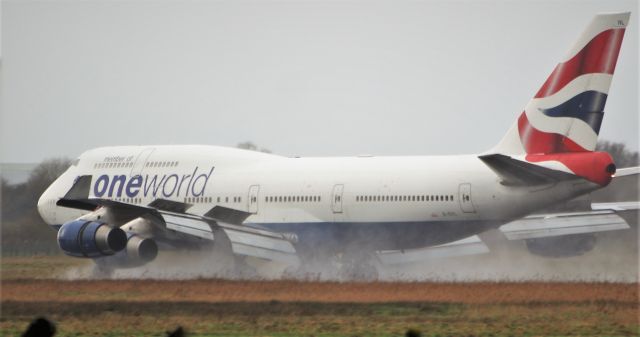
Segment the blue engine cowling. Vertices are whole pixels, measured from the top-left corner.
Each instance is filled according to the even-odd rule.
[[[58,232],[58,243],[60,248],[68,255],[79,257],[89,257],[91,258],[112,255],[126,247],[128,238],[126,234],[122,229],[112,227],[104,223],[93,221],[79,220],[75,220],[63,224]]]

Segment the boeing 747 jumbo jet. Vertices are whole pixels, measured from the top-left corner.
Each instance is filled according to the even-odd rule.
[[[209,248],[231,258],[212,258],[210,264],[231,262],[233,269],[249,260],[267,261],[301,270],[332,259],[339,273],[376,278],[376,266],[409,262],[426,257],[463,255],[486,252],[488,248],[477,235],[496,228],[509,240],[525,240],[531,253],[544,255],[549,242],[562,245],[553,249],[561,255],[581,254],[594,247],[594,232],[629,228],[616,211],[637,208],[637,203],[599,205],[571,212],[531,215],[609,185],[617,169],[609,153],[595,151],[607,97],[630,12],[597,15],[493,149],[478,155],[383,157],[292,158],[238,149],[200,145],[134,146],[103,147],[86,151],[42,195],[37,206],[43,219],[58,231],[58,244],[67,255],[93,259],[101,270],[142,266],[166,250]]]

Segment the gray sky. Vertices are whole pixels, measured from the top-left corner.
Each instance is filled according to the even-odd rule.
[[[638,151],[638,57],[638,1],[371,1],[221,1],[205,2],[115,1],[2,1],[2,69],[0,131],[0,162],[33,162],[56,156],[75,157],[86,149],[107,145],[144,144],[211,144],[233,146],[248,139],[279,154],[304,156],[369,154],[388,155],[480,153],[496,144],[596,12],[633,11],[610,92],[600,138],[623,142]]]

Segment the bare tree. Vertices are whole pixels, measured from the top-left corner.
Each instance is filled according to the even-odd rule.
[[[37,211],[37,203],[40,196],[52,182],[60,176],[70,165],[71,161],[66,158],[56,158],[43,161],[31,173],[28,181],[20,184],[10,184],[4,179],[0,182],[2,195],[0,207],[2,224],[1,228],[2,232],[2,253],[39,253],[57,251],[56,232],[47,227]]]
[[[267,153],[272,153],[269,149],[263,148],[259,148],[257,145],[250,141],[245,141],[247,142],[242,142],[237,144],[237,148],[254,151],[257,151]]]
[[[35,196],[39,197],[53,181],[54,181],[63,173],[64,173],[71,164],[71,161],[67,158],[52,158],[44,161],[33,169],[27,182],[28,191]]]
[[[598,142],[595,150],[600,151],[608,152],[612,157],[618,168],[622,168],[627,167],[636,166],[640,165],[640,160],[638,152],[627,149],[625,143],[612,142],[604,140]]]

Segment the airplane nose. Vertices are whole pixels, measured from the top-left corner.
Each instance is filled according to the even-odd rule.
[[[42,194],[38,200],[37,205],[37,209],[41,217],[45,222],[49,223],[47,213],[46,206],[47,200],[46,195],[46,191]]]
[[[50,191],[52,187],[50,187],[39,197],[37,204],[37,209],[40,215],[44,222],[50,225],[55,224],[54,209],[56,207],[55,200],[52,196]]]

